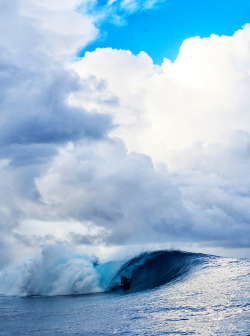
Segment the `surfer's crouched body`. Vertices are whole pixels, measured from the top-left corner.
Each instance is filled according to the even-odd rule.
[[[123,276],[121,276],[121,285],[120,285],[124,290],[128,290],[130,287],[130,280],[127,278]]]

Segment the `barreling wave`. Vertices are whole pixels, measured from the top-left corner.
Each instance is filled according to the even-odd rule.
[[[197,263],[203,262],[205,256],[200,254],[189,253],[177,251],[161,251],[147,252],[128,260],[111,261],[103,264],[99,264],[96,258],[80,254],[63,245],[47,246],[39,256],[20,265],[10,267],[0,273],[0,294],[6,295],[31,296],[76,295],[111,291],[120,288],[121,276],[124,276],[130,280],[130,287],[129,292],[143,290],[148,288],[152,288],[181,279],[190,272]]]
[[[135,291],[156,287],[174,281],[188,274],[194,266],[202,262],[204,255],[177,251],[163,251],[146,252],[124,263],[112,280],[110,284],[110,289],[118,287],[120,283],[121,276],[128,278],[130,282],[130,290]]]

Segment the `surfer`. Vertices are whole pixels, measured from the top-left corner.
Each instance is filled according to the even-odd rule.
[[[121,276],[121,286],[124,290],[128,290],[130,287],[130,280],[127,278],[123,276]]]

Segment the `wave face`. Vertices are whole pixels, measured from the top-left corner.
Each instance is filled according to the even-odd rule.
[[[121,276],[124,276],[130,280],[130,290],[135,291],[152,288],[174,281],[187,274],[194,266],[198,264],[204,259],[204,255],[184,252],[176,251],[156,251],[152,252],[146,252],[126,262],[119,270],[110,283],[110,289],[118,287],[120,283]]]
[[[61,245],[45,247],[41,255],[20,265],[10,267],[0,273],[0,294],[6,295],[29,296],[44,296],[85,294],[103,292],[114,290],[120,288],[121,275],[131,280],[129,292],[143,290],[149,288],[153,288],[176,280],[181,278],[185,275],[196,265],[204,260],[204,255],[174,251],[159,251],[143,253],[129,260],[120,260],[99,264],[96,258],[77,253],[68,247]]]

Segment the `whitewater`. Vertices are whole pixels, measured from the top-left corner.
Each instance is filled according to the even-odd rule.
[[[202,254],[177,251],[148,251],[129,258],[100,263],[96,257],[80,253],[62,245],[46,246],[39,255],[24,262],[10,266],[0,272],[0,336],[18,335],[22,336],[31,335],[143,335],[239,335],[250,336],[250,260],[226,258]],[[130,280],[130,289],[124,290],[120,285],[122,275]]]

